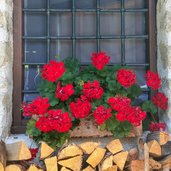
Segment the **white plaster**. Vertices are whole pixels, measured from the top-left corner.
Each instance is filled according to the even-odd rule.
[[[8,40],[8,33],[6,29],[2,28],[0,28],[0,42],[7,42]]]

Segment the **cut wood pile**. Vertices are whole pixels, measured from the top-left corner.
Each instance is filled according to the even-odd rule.
[[[168,134],[164,132],[157,132],[151,133],[147,132],[149,133],[144,133],[142,137],[127,138],[119,139],[114,139],[106,144],[105,146],[97,142],[85,142],[77,144],[73,144],[64,145],[59,151],[55,151],[44,142],[40,143],[39,151],[34,159],[31,159],[31,155],[30,151],[24,142],[19,142],[11,144],[4,144],[2,141],[0,144],[0,171],[62,171],[116,171],[122,170],[141,171],[162,170],[169,171],[171,168],[171,143],[169,140],[170,138]]]

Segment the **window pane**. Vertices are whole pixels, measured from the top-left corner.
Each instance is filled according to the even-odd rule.
[[[146,30],[145,29],[146,25],[145,18],[145,13],[138,12],[136,13],[130,12],[128,13],[129,12],[125,13],[125,31],[126,35],[139,35],[146,34]]]
[[[45,36],[46,34],[46,14],[42,13],[31,13],[33,14],[28,13],[24,15],[24,19],[25,23],[24,32],[25,36]]]
[[[31,102],[39,96],[41,96],[39,94],[35,93],[24,93],[23,100],[25,102]],[[25,116],[24,118],[26,118]]]
[[[51,59],[56,59],[54,60],[60,61],[67,57],[71,57],[72,55],[72,41],[70,40],[57,40],[55,41],[51,41],[50,48],[50,55]]]
[[[91,63],[91,59],[90,61],[92,53],[92,52],[96,52],[96,41],[94,40],[77,40],[76,45],[76,56],[84,65],[84,63],[88,64],[86,63]]]
[[[121,41],[119,40],[101,40],[100,43],[101,50],[106,52],[108,56],[109,54],[110,58],[111,56],[110,63],[121,63]]]
[[[38,66],[33,66],[25,65],[24,68],[24,85],[23,89],[26,90],[36,90],[37,87],[40,81],[40,67]]]
[[[125,0],[125,8],[145,8],[145,2],[146,4],[145,0]]]
[[[76,35],[79,36],[92,36],[94,35],[95,37],[96,33],[96,14],[94,13],[82,13],[80,12],[76,14]]]
[[[72,34],[72,18],[71,13],[53,13],[52,15],[51,13],[50,20],[50,35],[53,36],[71,36]]]
[[[100,0],[100,8],[103,9],[108,9],[121,8],[121,0]]]
[[[126,63],[146,63],[146,45],[145,40],[137,39],[129,39],[125,40],[125,57]]]
[[[72,8],[72,0],[50,0],[50,8],[55,9],[68,9]]]
[[[25,41],[25,45],[24,50],[25,48],[24,55],[24,62],[29,63],[46,63],[47,53],[46,48],[47,50],[46,45],[46,41]]]
[[[100,18],[100,34],[103,35],[120,35],[121,33],[121,17],[120,13],[101,13]]]
[[[46,8],[46,0],[24,0],[24,8]]]
[[[75,5],[76,3],[76,8],[81,9],[91,9],[96,8],[96,0],[76,0]]]
[[[146,84],[146,81],[144,76],[146,72],[146,69],[141,67],[135,67],[131,68],[135,71],[137,78],[137,83],[141,86],[142,86]]]

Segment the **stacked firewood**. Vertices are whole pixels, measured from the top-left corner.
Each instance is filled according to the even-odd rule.
[[[89,142],[91,141],[76,144],[74,143],[67,144],[57,151],[55,151],[44,142],[40,143],[39,151],[34,159],[31,159],[31,155],[30,151],[24,142],[19,142],[11,144],[4,144],[2,141],[0,144],[0,171],[62,171],[116,171],[123,170],[140,171],[163,170],[167,171],[171,169],[171,143],[169,140],[170,138],[168,134],[164,132],[155,132],[151,133],[147,132],[149,133],[144,133],[142,137],[127,138],[119,139],[114,139],[106,144],[107,145],[102,145],[98,142]]]

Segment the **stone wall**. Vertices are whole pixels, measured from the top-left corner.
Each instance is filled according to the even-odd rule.
[[[171,0],[158,0],[157,9],[157,67],[160,77],[161,79],[162,77],[162,84],[161,91],[165,93],[169,99],[169,106],[168,110],[164,113],[163,111],[160,111],[160,119],[165,122],[166,122],[169,133],[171,133]]]
[[[12,117],[12,89],[13,81],[12,74],[13,54],[13,25],[12,21],[13,11],[13,1],[11,0],[0,0],[0,139],[5,137],[9,134],[11,125]]]

